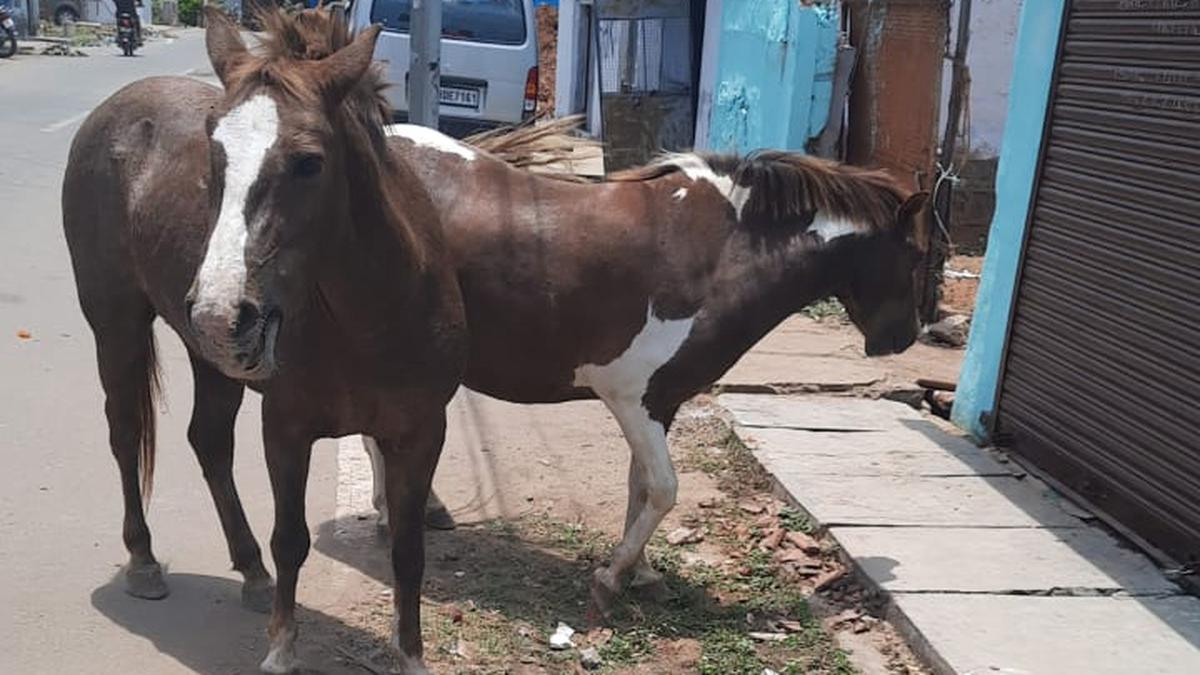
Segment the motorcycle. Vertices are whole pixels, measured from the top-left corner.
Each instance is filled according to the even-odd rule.
[[[117,44],[121,49],[125,56],[133,56],[134,52],[139,43],[134,15],[128,12],[120,12],[117,16]]]
[[[16,25],[11,12],[0,6],[0,58],[7,58],[13,56],[17,51]]]

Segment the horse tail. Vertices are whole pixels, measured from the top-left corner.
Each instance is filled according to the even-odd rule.
[[[152,327],[148,327],[145,336],[143,371],[137,379],[137,410],[140,431],[138,461],[138,470],[143,509],[147,511],[152,492],[156,458],[156,435],[157,403],[161,390],[161,382],[156,341]]]

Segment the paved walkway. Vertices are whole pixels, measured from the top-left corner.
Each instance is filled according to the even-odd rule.
[[[863,580],[888,594],[890,617],[937,673],[1073,675],[1200,674],[1200,599],[1182,593],[1150,561],[1091,524],[1089,516],[1036,479],[900,403],[851,398],[741,394],[724,394],[718,400],[733,414],[739,434],[786,493],[835,538]]]

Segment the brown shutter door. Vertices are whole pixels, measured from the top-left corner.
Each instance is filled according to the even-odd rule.
[[[1200,563],[1200,0],[1076,0],[1070,5],[1053,93],[1046,140],[1018,288],[999,403],[998,434],[1020,454],[1154,546],[1183,563]]]

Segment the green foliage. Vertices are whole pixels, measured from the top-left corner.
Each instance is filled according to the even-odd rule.
[[[182,24],[190,26],[198,26],[201,14],[204,4],[204,0],[178,0],[178,14],[179,20]]]

